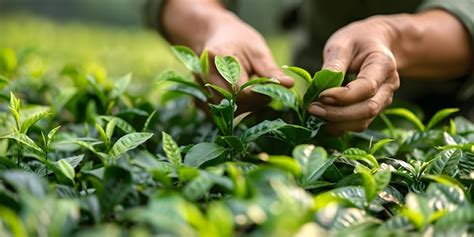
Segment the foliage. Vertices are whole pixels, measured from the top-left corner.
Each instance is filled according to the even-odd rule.
[[[318,129],[325,122],[306,113],[309,104],[325,89],[342,85],[342,73],[327,71],[316,72],[313,78],[304,69],[292,67],[286,69],[296,79],[306,83],[302,91],[284,88],[271,78],[254,78],[244,85],[239,84],[240,66],[236,58],[223,55],[211,61],[206,51],[200,56],[182,45],[171,49],[197,79],[195,81],[176,72],[165,72],[153,82],[162,87],[161,102],[157,105],[140,96],[131,95],[127,89],[134,80],[130,74],[116,79],[105,79],[112,86],[104,87],[94,76],[69,66],[57,74],[74,81],[70,89],[51,85],[39,93],[32,93],[31,89],[18,86],[33,79],[19,72],[24,65],[6,62],[18,53],[8,49],[2,59],[2,77],[0,88],[0,236],[138,236],[159,235],[182,236],[317,236],[442,235],[457,236],[473,234],[473,217],[474,124],[458,116],[447,124],[441,123],[457,109],[442,110],[425,124],[411,112],[402,108],[389,109],[380,117],[385,126],[357,134],[348,134],[338,139],[329,137]],[[239,113],[237,99],[245,88],[272,98],[270,113]],[[215,66],[227,84],[226,88],[208,83],[209,69]],[[197,109],[188,95],[193,96],[198,103],[206,103],[210,119]],[[400,118],[414,123],[411,129],[395,125]]]

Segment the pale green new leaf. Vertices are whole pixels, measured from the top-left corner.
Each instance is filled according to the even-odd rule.
[[[205,49],[200,56],[200,60],[199,58],[201,70],[203,74],[204,78],[203,78],[205,82],[207,82],[209,77],[209,60],[208,51],[209,50]]]
[[[366,197],[368,202],[371,202],[376,196],[377,195],[376,190],[376,181],[369,168],[365,167],[364,165],[358,164],[355,169],[355,172],[360,173],[363,179],[363,186],[365,191]]]
[[[58,126],[49,131],[48,135],[47,136],[47,147],[50,147],[51,142],[56,133],[58,132],[61,127],[62,126]]]
[[[23,121],[21,125],[21,131],[22,133],[26,133],[30,127],[36,123],[38,121],[50,115],[51,114],[47,111],[40,111],[42,112],[38,112],[30,116]]]
[[[278,84],[280,83],[277,79],[273,78],[268,78],[262,77],[260,78],[255,78],[251,80],[250,80],[245,83],[240,87],[240,91],[243,91],[244,89],[253,85],[260,84],[273,83]]]
[[[210,87],[216,91],[220,94],[225,98],[229,100],[231,100],[233,99],[233,95],[228,91],[226,89],[216,85],[210,84],[205,84],[206,87]]]
[[[236,58],[231,56],[216,56],[215,59],[215,64],[218,71],[223,78],[229,83],[234,86],[236,85],[240,78],[240,69],[241,71],[240,65]]]
[[[404,108],[395,108],[391,109],[388,109],[384,111],[384,114],[392,115],[396,115],[404,118],[411,122],[419,131],[425,131],[425,127],[419,118],[412,112]]]
[[[191,49],[185,46],[174,46],[170,48],[172,51],[185,66],[190,70],[195,73],[202,73],[200,61],[198,57],[195,52]]]
[[[341,86],[345,75],[341,72],[337,72],[329,70],[320,70],[322,71],[316,72],[309,86],[304,95],[303,100],[304,110],[306,111],[310,104],[316,100],[321,92],[325,90],[333,87],[337,87]]]
[[[125,92],[131,81],[132,76],[131,73],[130,73],[118,79],[114,82],[112,90],[110,94],[111,99],[113,99],[117,98],[123,94]]]
[[[452,114],[457,112],[460,110],[456,108],[447,108],[439,111],[431,118],[426,127],[426,130],[430,130],[431,129],[435,126],[441,121]]]
[[[41,153],[44,151],[30,138],[25,134],[16,132],[15,133],[11,133],[6,135],[2,137],[0,137],[0,139],[3,138],[11,139],[16,140],[16,141]]]
[[[122,137],[114,144],[109,153],[110,156],[114,159],[118,159],[120,156],[142,144],[152,137],[154,135],[151,133],[146,133],[138,132],[136,133],[131,133],[126,135]]]
[[[252,113],[250,112],[245,112],[241,114],[240,114],[233,119],[233,128],[237,127],[238,124],[249,115]]]
[[[107,123],[105,131],[107,137],[109,141],[111,140],[117,123],[117,118],[116,120],[115,118],[111,120]]]
[[[325,149],[321,147],[316,147],[313,145],[300,145],[295,147],[293,151],[293,156],[300,165],[302,169],[302,175],[298,180],[303,187],[308,187],[319,179],[330,165],[333,163],[334,159],[327,157],[327,153]]]
[[[63,174],[69,179],[74,182],[75,172],[74,168],[68,162],[63,159],[60,159],[57,164],[59,169],[60,169]]]
[[[309,72],[304,69],[303,69],[299,67],[293,66],[288,66],[286,65],[281,68],[286,69],[287,69],[303,79],[307,82],[309,83],[313,80]]]
[[[373,154],[375,153],[386,144],[395,141],[391,139],[383,139],[379,141],[374,144],[370,149],[370,154],[374,155]]]
[[[168,133],[162,132],[162,136],[163,148],[168,159],[173,166],[174,166],[178,171],[182,163],[182,159],[181,152],[177,144],[176,143]]]
[[[105,116],[99,116],[98,118],[109,122],[109,123],[113,120],[115,120],[115,126],[117,127],[125,133],[132,133],[136,132],[135,128],[126,121],[121,118],[113,116],[107,116],[103,115]]]

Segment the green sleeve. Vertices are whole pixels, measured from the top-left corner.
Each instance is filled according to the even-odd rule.
[[[161,12],[162,14],[162,9],[166,1],[167,0],[147,0],[144,6],[144,10],[145,18],[147,26],[151,27],[151,28],[155,29],[164,36],[166,37],[160,18]],[[221,1],[226,8],[230,10],[234,10],[236,8],[236,4],[237,0],[221,0]]]
[[[474,0],[425,0],[419,7],[418,11],[422,11],[432,9],[441,9],[445,10],[449,12],[460,20],[464,25],[470,34],[471,38],[471,45],[474,45]]]

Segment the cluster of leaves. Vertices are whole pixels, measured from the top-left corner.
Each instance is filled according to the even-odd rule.
[[[306,236],[441,235],[458,236],[474,234],[474,205],[472,201],[474,173],[474,124],[459,116],[447,124],[441,123],[458,110],[442,109],[425,124],[408,109],[390,108],[379,117],[383,127],[356,134],[349,134],[339,139],[332,139],[317,131],[324,122],[306,113],[308,105],[325,89],[342,85],[343,74],[329,71],[319,71],[313,76],[299,67],[286,67],[287,72],[303,85],[299,90],[287,89],[270,78],[255,78],[239,87],[240,64],[231,56],[216,57],[214,65],[228,84],[227,89],[209,83],[209,60],[206,51],[199,57],[188,48],[178,46],[171,49],[196,78],[196,82],[175,72],[164,72],[155,82],[163,93],[161,103],[156,105],[139,96],[130,95],[126,89],[131,80],[130,74],[104,84],[80,69],[68,66],[57,76],[70,78],[74,83],[70,88],[50,86],[39,97],[18,86],[32,80],[18,71],[21,65],[2,67],[0,85],[0,236],[146,236],[157,234],[176,236]],[[277,119],[260,121],[247,113],[237,114],[237,97],[245,89],[272,97],[275,112],[267,116]],[[191,100],[183,92],[208,105],[211,123],[203,113],[195,109]],[[398,124],[401,119],[414,125],[407,128]]]

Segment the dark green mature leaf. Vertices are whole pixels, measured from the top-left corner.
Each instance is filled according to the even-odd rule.
[[[277,133],[284,141],[288,142],[293,145],[297,144],[301,144],[305,142],[312,137],[313,133],[310,129],[298,125],[288,124],[288,125],[283,127],[279,129],[279,133]]]
[[[285,87],[278,84],[258,84],[260,85],[255,85],[252,89],[252,91],[258,93],[266,95],[270,97],[274,100],[279,101],[285,105],[286,106],[296,111],[298,111],[298,107],[297,100],[295,95],[292,91]]]
[[[474,224],[474,205],[470,204],[472,205],[466,207],[460,208],[452,212],[447,214],[440,219],[439,219],[435,225],[436,230],[445,230],[451,227],[455,227],[459,228],[460,223],[461,224],[468,224],[472,225],[473,222]]]
[[[470,175],[471,172],[474,171],[474,153],[470,152],[462,152],[458,165],[458,169],[459,169],[461,175],[465,175],[466,176]]]
[[[103,214],[108,214],[112,210],[114,206],[121,203],[132,189],[132,177],[129,171],[125,169],[118,166],[109,166],[105,168],[103,182],[103,186],[99,187],[96,187],[97,193],[101,206],[103,209]]]
[[[195,73],[202,73],[201,64],[199,59],[195,52],[191,49],[185,46],[172,46],[171,49],[172,51],[185,66],[191,71]]]
[[[165,152],[168,159],[173,166],[174,166],[178,171],[182,163],[182,159],[181,152],[178,146],[171,136],[164,132],[162,132],[163,149]]]
[[[199,167],[206,162],[215,159],[219,157],[225,152],[227,151],[227,149],[221,146],[214,143],[199,143],[191,148],[184,158],[184,163],[189,166],[194,167]]]
[[[42,197],[46,196],[47,192],[47,186],[42,178],[34,174],[25,171],[17,170],[10,170],[6,171],[2,171],[0,174],[0,179],[2,182],[7,183],[16,189],[19,193],[27,193],[36,197]]]
[[[229,83],[234,86],[235,86],[240,79],[240,69],[241,71],[240,65],[238,61],[235,57],[229,56],[216,56],[215,59],[215,64],[218,71],[223,78]]]
[[[436,155],[434,159],[431,163],[429,167],[429,172],[432,174],[445,174],[450,176],[454,176],[458,171],[458,170],[457,166],[461,157],[462,153],[462,151],[458,149],[449,149],[440,152]]]
[[[316,147],[313,145],[298,145],[293,151],[293,156],[298,162],[302,168],[302,174],[298,180],[303,187],[307,187],[318,181],[328,167],[333,163],[334,159],[327,157],[327,152],[321,147]]]
[[[435,126],[441,121],[447,117],[459,111],[459,109],[455,108],[447,108],[439,111],[431,118],[426,127],[426,130],[430,130],[431,129]]]
[[[154,135],[151,133],[131,133],[122,137],[114,144],[109,153],[112,159],[118,159],[120,156],[142,144],[152,137]]]
[[[337,72],[329,70],[322,70],[315,73],[312,81],[304,95],[303,102],[305,111],[309,106],[310,103],[314,102],[318,97],[321,92],[325,90],[333,87],[337,87],[341,86],[345,75],[341,72]]]
[[[272,121],[266,120],[248,129],[242,134],[241,139],[244,143],[247,143],[253,141],[266,134],[269,133],[276,131],[281,128],[287,125],[288,124],[283,121],[283,120],[279,119]]]
[[[429,199],[429,204],[432,209],[436,211],[443,210],[449,210],[449,211],[457,209],[459,207],[465,207],[469,205],[467,200],[462,189],[456,186],[452,185],[448,185],[437,183],[431,183],[426,191],[426,195]]]

